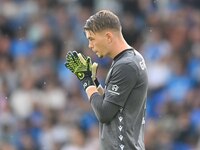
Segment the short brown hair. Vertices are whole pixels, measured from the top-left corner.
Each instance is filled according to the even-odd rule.
[[[84,25],[84,30],[89,30],[93,32],[96,32],[101,31],[106,29],[110,29],[121,30],[121,25],[118,17],[112,12],[108,10],[102,10],[100,11],[95,14],[91,16],[90,17],[86,22],[85,27]]]

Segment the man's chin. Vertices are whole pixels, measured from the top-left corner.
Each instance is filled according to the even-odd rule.
[[[100,58],[103,58],[103,55],[101,55],[98,53],[95,54]]]
[[[103,58],[103,55],[96,55],[100,58]]]

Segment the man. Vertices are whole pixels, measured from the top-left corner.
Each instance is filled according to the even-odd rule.
[[[67,61],[65,65],[74,73],[75,73],[82,83],[87,94],[94,112],[100,123],[100,150],[145,150],[144,141],[144,128],[145,120],[146,100],[148,83],[146,66],[143,58],[138,52],[128,45],[123,36],[120,22],[118,17],[110,11],[106,10],[102,10],[90,17],[86,22],[84,28],[85,34],[89,42],[89,48],[99,56],[97,57],[103,57],[107,56],[113,59],[113,62],[107,76],[104,91],[98,82],[98,80],[91,77],[93,74],[92,70],[93,68],[90,58],[85,58],[76,52],[69,52],[67,56]]]

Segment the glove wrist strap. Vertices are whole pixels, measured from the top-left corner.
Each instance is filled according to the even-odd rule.
[[[98,88],[98,87],[100,84],[97,78],[95,78],[94,82],[97,88]]]
[[[93,83],[95,82],[93,82],[91,77],[87,77],[85,78],[81,81],[81,82],[85,91],[87,88],[88,87],[95,84]]]

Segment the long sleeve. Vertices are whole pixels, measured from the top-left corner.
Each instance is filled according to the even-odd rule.
[[[115,115],[119,110],[120,106],[114,104],[110,102],[106,101],[103,100],[103,96],[98,94],[99,93],[94,93],[90,98],[92,108],[94,111],[98,120],[102,123],[106,123],[110,122]]]

